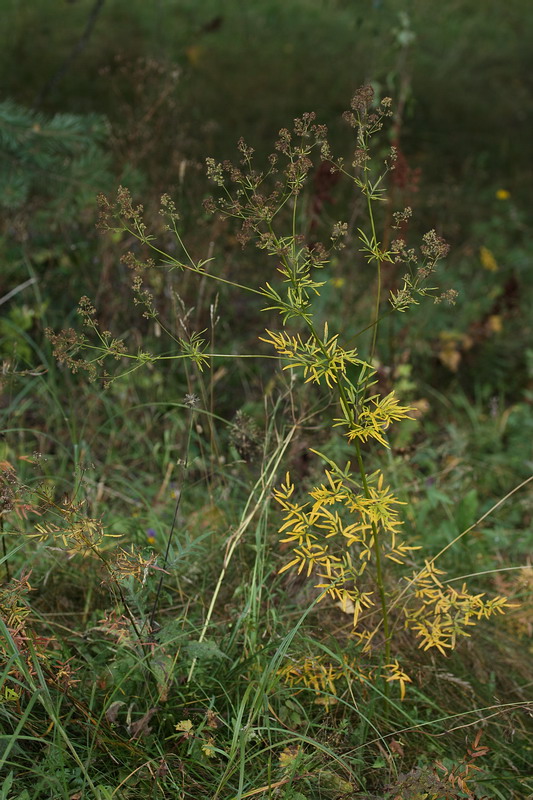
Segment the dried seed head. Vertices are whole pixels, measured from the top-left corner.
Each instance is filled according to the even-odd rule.
[[[354,95],[351,101],[351,106],[352,110],[362,112],[366,111],[371,104],[374,98],[374,91],[370,84],[359,88]]]

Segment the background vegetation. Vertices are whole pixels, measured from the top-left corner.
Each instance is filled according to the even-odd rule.
[[[0,442],[2,551],[1,796],[9,800],[160,797],[215,798],[527,798],[533,791],[531,739],[531,466],[533,366],[530,221],[533,11],[525,0],[431,3],[420,0],[256,0],[246,4],[223,0],[96,0],[3,2],[0,123],[2,438]],[[328,387],[313,388],[279,370],[271,348],[259,339],[275,318],[259,296],[238,292],[231,283],[257,288],[277,279],[272,255],[242,244],[239,224],[207,211],[202,201],[221,192],[205,175],[205,159],[239,161],[239,136],[255,149],[254,162],[265,169],[279,132],[311,109],[327,127],[334,155],[353,161],[353,131],[342,118],[356,89],[370,83],[377,102],[390,95],[393,114],[375,140],[373,156],[380,164],[395,145],[398,165],[385,179],[388,201],[377,212],[378,239],[387,251],[394,237],[392,211],[413,208],[401,232],[412,248],[433,228],[451,247],[435,278],[441,292],[458,291],[456,305],[423,303],[382,321],[373,354],[371,328],[356,340],[362,359],[372,354],[377,393],[415,408],[414,418],[391,428],[388,445],[362,446],[368,471],[382,470],[400,501],[407,538],[433,556],[469,530],[441,559],[449,576],[468,576],[470,591],[508,597],[517,607],[481,624],[447,656],[423,650],[403,629],[395,653],[411,680],[402,699],[399,681],[355,677],[361,657],[346,611],[327,598],[317,605],[313,578],[278,572],[291,558],[278,533],[283,518],[271,495],[289,469],[301,499],[325,479],[317,449],[342,466],[353,455],[337,430]],[[365,203],[350,180],[321,166],[317,158],[301,194],[299,224],[307,243],[329,242],[334,223],[346,221],[345,248],[331,251],[314,313],[349,345],[373,318],[377,271],[362,255],[357,229],[365,226]],[[136,294],[126,254],[145,262],[148,242],[125,230],[97,231],[99,192],[113,199],[122,184],[143,206],[146,225],[164,243],[166,267],[185,252],[227,283],[179,269],[148,269]],[[100,332],[108,330],[142,361],[117,356],[96,381],[82,364],[75,373],[54,356],[53,337],[61,330],[89,333],[76,309],[82,295],[91,299]],[[200,331],[211,353],[227,354],[203,371],[179,356]],[[177,204],[179,241],[165,229],[158,209],[164,192]],[[403,272],[383,263],[383,291],[399,291]],[[154,622],[148,641],[136,642],[134,626]],[[385,590],[390,598],[401,581],[392,573]],[[158,315],[148,315],[144,291],[149,291]]]

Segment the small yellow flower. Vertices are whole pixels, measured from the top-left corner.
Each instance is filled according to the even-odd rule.
[[[154,529],[150,528],[147,531],[146,535],[147,541],[149,545],[154,545],[156,542],[156,533]]]
[[[335,277],[337,278],[332,278],[331,281],[330,281],[334,288],[339,289],[344,287],[345,283],[345,278],[341,277]]]
[[[496,198],[500,200],[507,200],[511,197],[510,192],[504,189],[498,189],[496,193]]]

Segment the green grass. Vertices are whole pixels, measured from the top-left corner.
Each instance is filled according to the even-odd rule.
[[[50,111],[107,113],[111,170],[101,188],[122,180],[145,205],[145,220],[168,256],[141,274],[158,312],[147,320],[133,301],[132,272],[120,259],[130,249],[144,261],[148,244],[126,233],[95,233],[96,208],[81,185],[76,214],[58,214],[72,191],[35,182],[25,205],[9,210],[0,243],[6,274],[0,333],[3,368],[0,415],[1,538],[0,797],[6,800],[184,798],[316,800],[453,800],[533,797],[531,698],[531,472],[530,229],[524,201],[530,110],[525,92],[531,14],[522,1],[476,8],[460,0],[437,9],[415,1],[402,22],[399,3],[261,2],[243,8],[232,3],[106,4],[88,46],[43,107]],[[398,681],[384,680],[384,643],[365,655],[353,634],[353,616],[314,589],[315,578],[282,569],[292,558],[291,545],[281,542],[282,514],[272,495],[290,471],[298,503],[325,480],[319,453],[340,466],[357,461],[353,445],[331,423],[341,409],[329,386],[304,383],[294,370],[282,370],[263,329],[279,330],[275,312],[261,312],[265,298],[232,285],[282,288],[276,257],[237,242],[238,225],[203,213],[200,200],[213,192],[200,165],[205,156],[233,157],[236,134],[243,134],[263,165],[279,127],[313,106],[330,125],[336,152],[351,162],[353,145],[339,117],[356,84],[370,75],[380,93],[406,99],[400,141],[412,168],[422,167],[419,186],[386,184],[395,211],[411,204],[415,215],[405,230],[410,246],[430,227],[449,238],[452,250],[435,278],[441,290],[459,290],[453,309],[422,297],[420,306],[382,320],[373,359],[380,398],[395,390],[401,404],[416,406],[415,418],[390,426],[387,443],[360,443],[366,475],[382,470],[401,506],[405,539],[424,548],[410,556],[404,572],[393,564],[361,585],[377,594],[381,582],[389,615],[391,650],[411,679],[402,700]],[[369,230],[364,208],[346,176],[328,188],[314,229],[309,215],[319,190],[312,171],[297,202],[291,195],[277,218],[284,236],[302,232],[329,245],[330,228],[341,219],[349,222],[346,243],[315,276],[325,282],[313,307],[318,332],[326,319],[341,343],[370,360],[376,300],[375,264],[366,264],[357,229]],[[442,550],[443,585],[507,597],[518,606],[477,626],[449,655],[420,650],[401,613],[409,594],[405,576]],[[81,32],[93,3],[79,1],[57,9],[6,3],[10,37],[3,50],[5,88],[15,101],[29,105],[44,84]],[[74,310],[81,294],[95,302],[97,327],[125,340],[127,353],[104,363],[110,373],[130,373],[106,386],[57,362],[44,329],[76,328],[101,346]],[[157,195],[168,189],[178,204],[180,242],[162,227]],[[203,372],[185,357],[191,332],[203,336],[206,352],[219,354]],[[381,311],[387,311],[387,293],[400,289],[403,266],[390,271],[383,260]],[[393,237],[388,207],[376,205],[374,225],[385,250]],[[380,613],[365,611],[360,629],[370,631]],[[129,67],[140,56],[156,56],[160,65]],[[213,257],[207,271],[221,282],[194,271],[198,261]],[[387,132],[375,144],[379,162],[390,145]],[[114,64],[119,29],[125,68]],[[356,384],[359,367],[349,364],[346,379]],[[292,334],[305,330],[290,319],[284,329]],[[77,353],[87,359],[104,349]]]
[[[403,641],[414,683],[402,704],[395,695],[386,700],[374,685],[357,680],[346,660],[358,657],[343,613],[332,606],[317,607],[305,584],[275,575],[285,559],[276,542],[277,513],[270,507],[268,458],[280,459],[283,445],[270,413],[264,448],[268,455],[249,465],[231,459],[204,472],[192,454],[203,452],[192,440],[189,475],[181,486],[183,498],[157,618],[162,626],[149,648],[141,648],[117,622],[101,623],[107,611],[122,612],[93,558],[69,557],[49,541],[38,544],[7,536],[11,576],[32,568],[25,631],[50,638],[50,643],[20,641],[4,628],[7,658],[1,683],[19,696],[19,704],[8,697],[2,705],[3,767],[15,780],[9,798],[70,797],[77,792],[88,797],[140,797],[151,791],[162,797],[245,797],[268,785],[286,797],[379,797],[413,768],[412,781],[429,780],[435,760],[457,765],[483,718],[483,744],[491,749],[479,761],[475,787],[488,797],[525,797],[532,789],[527,779],[531,761],[527,687],[530,661],[527,617],[518,610],[499,624],[475,633],[450,659],[428,658]],[[109,416],[83,457],[91,461],[78,484],[78,499],[86,498],[85,514],[102,516],[109,532],[122,534],[118,541],[110,540],[103,550],[110,555],[118,544],[134,543],[138,554],[148,555],[147,528],[156,529],[155,552],[162,553],[173,515],[172,478],[164,497],[154,501],[185,436],[184,406],[131,408],[126,425],[121,399],[92,391],[94,405]],[[437,549],[464,524],[471,524],[497,496],[493,482],[479,484],[477,506],[460,486],[469,475],[470,463],[446,472],[450,458],[458,458],[453,440],[442,451],[434,437],[421,447],[435,462],[423,462],[421,453],[393,456],[398,485],[412,500],[408,515],[425,541],[430,525],[433,545]],[[519,565],[528,551],[524,498],[518,494],[489,517],[463,551],[452,550],[451,568],[473,573]],[[285,658],[307,656],[341,668],[335,703],[326,708],[312,689],[284,687],[276,673]],[[36,466],[20,462],[27,484],[53,483],[59,495],[76,474],[72,458],[61,456],[50,437]],[[141,615],[150,613],[159,574],[151,573],[144,588],[126,580],[123,587],[129,604]],[[30,432],[18,432],[18,454],[30,452],[34,445]],[[147,730],[134,737],[131,726],[156,707]],[[470,462],[489,458],[486,447],[474,455],[466,448]],[[526,584],[514,586],[522,602],[530,602]],[[204,637],[209,607],[220,581],[217,599]],[[506,587],[511,589],[518,573],[505,570]],[[6,530],[32,527],[6,519]],[[73,671],[71,678],[59,676],[66,661]],[[236,544],[228,563],[223,563],[230,540]],[[463,510],[454,503],[458,490],[462,493]],[[161,452],[164,433],[173,444]],[[454,425],[467,429],[457,411]],[[503,482],[510,486],[512,461]],[[480,587],[492,578],[479,575]]]

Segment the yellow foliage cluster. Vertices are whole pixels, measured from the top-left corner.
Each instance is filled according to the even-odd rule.
[[[412,551],[421,548],[405,543],[398,535],[401,522],[397,514],[400,503],[383,483],[383,475],[378,471],[368,482],[368,496],[358,491],[352,475],[346,470],[341,476],[329,469],[326,473],[327,483],[313,489],[308,493],[312,502],[298,503],[292,500],[295,488],[288,473],[282,486],[274,491],[274,497],[284,510],[284,522],[280,529],[283,543],[290,543],[293,558],[281,568],[280,573],[290,569],[319,577],[315,587],[321,590],[320,600],[329,595],[346,612],[353,613],[353,628],[356,632],[362,611],[374,607],[373,592],[365,591],[358,585],[375,552],[375,536],[379,535],[381,552],[393,563],[404,564]],[[469,636],[468,628],[483,618],[487,618],[512,606],[503,595],[484,600],[484,594],[471,594],[464,583],[459,590],[441,580],[445,573],[436,567],[433,561],[426,561],[424,568],[411,579],[404,608],[405,626],[420,639],[420,647],[426,650],[434,647],[444,654],[455,648],[458,636]]]
[[[485,594],[471,594],[464,583],[459,591],[449,584],[444,585],[439,576],[444,576],[445,572],[436,568],[433,561],[426,561],[425,566],[413,579],[411,587],[418,603],[415,607],[409,606],[405,608],[406,627],[414,632],[420,640],[419,647],[427,650],[434,647],[444,655],[455,648],[459,636],[469,637],[468,627],[474,626],[480,619],[487,618],[496,613],[503,614],[506,608],[514,607],[505,597],[498,595],[491,599],[484,600]]]
[[[260,337],[260,340],[272,344],[280,356],[284,357],[288,362],[284,364],[283,369],[302,367],[306,382],[312,382],[320,384],[322,377],[330,388],[339,381],[339,376],[346,375],[346,364],[362,364],[355,349],[345,351],[338,343],[338,334],[329,337],[328,327],[326,322],[322,342],[312,335],[304,342],[300,335],[291,336],[283,331],[277,332],[266,330],[267,337]]]
[[[359,488],[347,469],[342,475],[326,470],[327,483],[315,488],[308,494],[313,502],[295,503],[292,499],[295,488],[288,472],[284,484],[274,491],[274,496],[285,512],[283,524],[280,529],[284,542],[292,545],[293,557],[280,571],[296,568],[299,574],[304,570],[309,577],[315,571],[320,580],[315,586],[323,591],[320,599],[328,595],[337,600],[344,609],[353,609],[353,627],[356,628],[362,610],[373,606],[372,592],[364,592],[356,584],[371,560],[377,534],[387,534],[387,540],[381,540],[381,545],[387,558],[397,563],[403,563],[409,552],[417,548],[406,544],[398,536],[400,522],[397,507],[401,504],[384,484],[382,474],[377,472],[368,483],[368,497]]]

